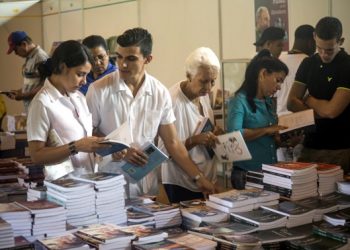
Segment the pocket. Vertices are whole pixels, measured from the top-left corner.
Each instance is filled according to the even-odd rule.
[[[155,137],[157,133],[160,121],[161,115],[161,111],[153,110],[146,110],[144,116],[143,135],[145,137],[149,140],[153,140]]]

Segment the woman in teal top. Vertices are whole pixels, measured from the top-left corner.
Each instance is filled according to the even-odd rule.
[[[246,171],[261,171],[262,163],[273,163],[277,162],[276,151],[275,135],[278,135],[278,131],[285,128],[281,126],[277,125],[278,122],[272,97],[280,88],[280,86],[288,73],[288,67],[278,59],[271,56],[269,50],[262,50],[249,64],[245,73],[245,79],[241,87],[229,101],[228,106],[228,115],[227,126],[228,132],[236,131],[238,130],[242,133],[253,159],[247,161],[235,162],[231,175],[231,180],[233,188],[242,190],[245,186],[245,177]]]

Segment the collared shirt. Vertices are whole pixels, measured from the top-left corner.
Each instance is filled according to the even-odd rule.
[[[114,65],[110,63],[109,62],[107,69],[100,75],[98,75],[96,79],[94,78],[92,70],[87,76],[86,79],[86,84],[83,85],[79,90],[79,91],[85,95],[86,95],[87,92],[89,87],[92,83],[108,74],[113,72],[116,71],[117,67]]]
[[[132,135],[132,146],[137,148],[148,141],[154,142],[159,126],[173,123],[176,119],[172,110],[171,98],[169,93],[165,86],[151,75],[145,73],[145,79],[138,91],[135,97],[124,81],[119,76],[119,72],[115,71],[100,79],[90,86],[86,96],[88,105],[92,113],[93,125],[102,133],[106,135],[110,133],[125,122],[129,123]],[[154,172],[149,174],[139,182],[135,184],[130,184],[130,197],[134,197],[148,192],[152,194],[158,192],[157,179],[156,173]],[[116,162],[111,162],[103,171],[121,173]]]
[[[75,141],[87,136],[91,136],[92,132],[92,119],[84,96],[78,91],[71,93],[67,96],[62,95],[47,79],[44,84],[43,88],[39,91],[32,101],[27,120],[27,133],[28,141],[37,141],[46,142],[49,146],[53,144],[60,145],[58,144],[65,145],[72,141]],[[71,157],[74,168],[84,168],[89,172],[93,172],[93,158],[89,153],[79,152],[79,153]],[[59,142],[50,141],[50,135],[53,129],[56,132]]]
[[[208,117],[214,125],[214,119],[213,112],[210,105],[209,95],[199,97],[199,100],[203,108],[204,117],[200,113],[197,106],[190,101],[182,91],[179,82],[169,89],[172,98],[173,108],[176,119],[174,124],[176,128],[178,136],[181,141],[185,142],[188,137],[193,136],[198,124],[206,117]],[[171,184],[180,186],[195,192],[200,192],[197,186],[189,176],[173,161],[168,161],[162,164],[162,182],[165,184]],[[205,146],[199,145],[192,148],[189,152],[190,157],[207,179],[214,183],[216,182],[216,172],[217,168],[216,165],[217,161],[216,157],[212,158],[207,154]],[[165,151],[164,144],[160,142],[159,147]]]
[[[254,101],[256,105],[256,111],[254,114],[246,98],[246,94],[244,92],[240,92],[230,99],[228,105],[228,111],[227,130],[230,132],[239,130],[243,136],[245,127],[250,129],[267,127],[277,123],[277,117],[272,106],[272,102],[271,98],[260,99],[254,98]],[[246,170],[261,171],[262,163],[271,164],[277,161],[275,140],[273,136],[265,135],[250,141],[246,141],[247,146],[252,156],[251,160],[236,162],[233,164]]]
[[[23,93],[28,93],[30,92],[37,87],[43,84],[43,83],[40,79],[38,69],[38,65],[42,62],[46,61],[48,57],[47,53],[38,46],[36,46],[30,53],[26,58],[25,64],[23,65],[22,69],[22,73],[24,80],[22,90]],[[23,100],[25,111],[28,112],[28,108],[31,100]]]
[[[310,95],[318,99],[325,100],[331,100],[337,89],[344,89],[350,92],[350,57],[342,48],[330,63],[323,63],[318,53],[306,59],[301,64],[296,74],[295,81],[306,85],[308,91]],[[307,147],[315,149],[328,149],[333,150],[350,148],[350,105],[348,105],[340,115],[332,119],[328,118],[321,118],[315,119],[315,123],[316,129],[311,131],[306,131],[304,145]]]

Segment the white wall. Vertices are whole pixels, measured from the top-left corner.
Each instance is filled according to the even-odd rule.
[[[6,38],[11,31],[21,29],[28,31],[36,42],[43,45],[44,49],[49,51],[53,41],[69,39],[78,39],[93,34],[99,34],[105,37],[121,34],[126,29],[140,26],[146,28],[152,33],[154,40],[154,59],[148,68],[149,72],[158,78],[168,87],[184,78],[183,64],[186,57],[195,47],[206,46],[212,48],[221,59],[251,58],[255,53],[255,48],[252,44],[255,38],[254,27],[254,0],[59,0],[43,0],[42,5],[42,13],[39,3],[22,15],[37,14],[37,18],[21,17],[15,18],[5,25],[0,27],[0,50],[5,52],[7,45]],[[306,23],[313,25],[323,16],[332,15],[337,17],[343,22],[345,41],[344,47],[350,52],[350,17],[348,13],[350,6],[350,0],[288,0],[289,18],[290,46],[293,42],[293,34],[296,27]],[[13,86],[20,87],[22,81],[19,73],[23,60],[14,56],[6,56],[2,54],[0,65],[0,69],[4,79],[1,83],[1,89],[8,89]],[[13,113],[19,113],[22,106],[12,101],[8,112]]]

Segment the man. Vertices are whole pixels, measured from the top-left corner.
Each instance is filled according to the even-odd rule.
[[[82,43],[89,48],[92,55],[94,59],[95,63],[91,71],[86,78],[86,84],[79,89],[85,96],[87,92],[90,85],[95,81],[112,72],[116,71],[116,66],[110,63],[109,53],[105,39],[103,37],[96,35],[92,35],[85,38]]]
[[[254,44],[257,48],[258,52],[264,49],[268,49],[274,57],[278,58],[280,55],[283,49],[283,44],[285,35],[285,31],[283,29],[276,27],[267,27],[263,32],[261,36]]]
[[[278,116],[290,113],[287,108],[287,101],[290,90],[293,84],[296,72],[303,59],[306,57],[311,56],[315,53],[315,41],[313,36],[314,28],[310,25],[301,25],[295,30],[294,37],[295,37],[293,47],[287,54],[283,54],[278,58],[282,61],[287,65],[289,69],[289,73],[285,79],[284,83],[281,85],[281,89],[276,93],[277,105],[277,114]],[[297,147],[293,148],[296,144],[300,143],[303,138],[302,134],[295,137],[296,138],[291,139],[291,144],[284,147],[279,147],[277,150],[277,155],[278,161],[291,161],[297,157],[300,150],[301,144]]]
[[[270,26],[270,16],[268,8],[264,6],[260,6],[256,11],[255,19],[256,21],[256,40],[259,40],[264,30]]]
[[[214,185],[206,179],[189,157],[187,150],[179,140],[174,125],[175,118],[172,109],[171,98],[167,89],[156,79],[147,73],[145,69],[146,65],[150,63],[152,59],[152,39],[151,35],[147,30],[140,28],[136,28],[125,31],[117,40],[117,47],[116,52],[117,58],[118,70],[99,80],[90,86],[87,95],[87,101],[92,114],[94,126],[100,134],[108,134],[126,122],[130,124],[133,141],[133,147],[129,148],[122,158],[127,161],[142,167],[147,161],[147,156],[138,148],[147,141],[154,141],[156,136],[159,135],[163,141],[166,148],[171,157],[193,180],[202,191],[210,193],[215,191]],[[152,177],[150,174],[135,185],[130,184],[129,197],[135,197],[145,193],[156,194],[158,190],[157,180],[154,172]],[[110,164],[109,171],[116,171]]]
[[[40,46],[33,43],[32,39],[23,31],[15,31],[10,34],[8,38],[8,42],[9,48],[6,54],[10,54],[14,51],[16,55],[17,55],[26,59],[25,63],[22,68],[22,73],[24,80],[23,87],[20,89],[11,91],[7,96],[14,100],[22,100],[24,104],[25,112],[27,113],[30,102],[35,95],[41,88],[43,85],[43,80],[45,79],[40,79],[38,71],[38,65],[42,62],[47,60],[48,56],[46,52],[40,48]]]
[[[301,153],[300,161],[322,162],[341,165],[345,172],[349,171],[350,161],[350,85],[350,56],[341,47],[344,41],[342,34],[342,24],[336,17],[325,17],[320,19],[315,28],[314,36],[318,53],[304,60],[301,64],[296,74],[295,81],[288,97],[288,109],[294,112],[311,108],[316,112],[315,131],[306,133],[304,144],[304,148]],[[310,94],[304,98],[306,90]]]

